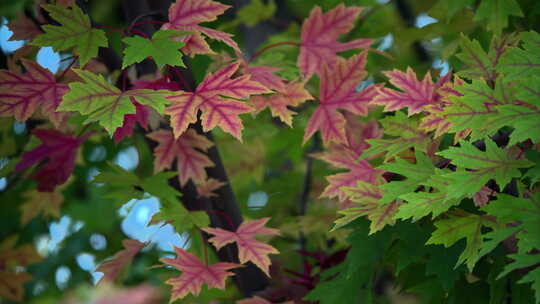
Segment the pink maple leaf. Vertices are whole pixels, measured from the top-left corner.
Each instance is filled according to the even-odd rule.
[[[22,154],[22,159],[16,166],[15,171],[19,172],[43,161],[46,161],[32,177],[38,182],[38,191],[43,192],[53,192],[55,187],[64,183],[69,177],[74,169],[77,150],[79,146],[90,136],[90,132],[78,138],[53,130],[36,129],[31,133],[40,139],[42,144],[33,149]]]
[[[263,272],[269,276],[269,267],[271,263],[268,254],[276,254],[280,251],[271,246],[255,239],[255,234],[274,235],[279,235],[279,231],[275,229],[264,227],[269,218],[262,218],[262,219],[251,221],[245,221],[239,226],[235,232],[230,231],[219,228],[203,228],[202,230],[215,236],[208,239],[218,250],[224,246],[231,243],[236,243],[238,249],[239,261],[243,264],[250,261],[260,268]]]
[[[205,181],[207,177],[205,168],[214,166],[214,163],[203,153],[213,146],[213,143],[204,136],[199,134],[194,129],[190,129],[175,140],[172,131],[162,130],[153,132],[147,135],[151,139],[158,142],[158,146],[154,150],[154,170],[156,173],[171,168],[173,162],[176,157],[177,161],[177,166],[179,180],[181,185],[185,185],[190,178],[196,183],[200,183]]]
[[[443,97],[437,91],[442,88],[450,79],[451,74],[449,73],[439,79],[438,83],[433,83],[430,72],[427,73],[422,80],[418,80],[415,72],[409,67],[405,73],[396,69],[391,71],[384,72],[392,84],[402,90],[400,91],[388,88],[382,88],[372,104],[384,105],[384,111],[396,111],[404,108],[408,108],[408,114],[412,115],[423,111],[426,106],[431,105],[437,105],[441,103]]]
[[[201,118],[203,130],[206,132],[218,126],[226,132],[231,134],[240,140],[243,127],[239,114],[248,113],[252,111],[251,107],[245,103],[231,98],[240,99],[244,99],[254,94],[268,93],[272,92],[257,82],[251,80],[249,75],[245,75],[234,78],[231,78],[238,69],[240,63],[236,62],[229,65],[213,73],[207,75],[200,85],[196,88],[195,92],[190,92],[180,91],[176,94],[168,97],[172,105],[165,109],[165,113],[171,116],[171,122],[175,137],[178,138],[188,127],[190,123],[196,122],[198,110],[201,110],[202,114]]]
[[[105,281],[110,282],[114,281],[118,276],[122,270],[126,266],[131,263],[133,259],[140,250],[147,245],[136,240],[126,239],[122,241],[124,249],[116,253],[113,258],[101,264],[96,270],[96,271],[105,273],[103,277],[100,281],[100,283]]]
[[[57,82],[53,74],[33,61],[22,59],[21,61],[27,72],[20,74],[5,70],[0,70],[0,116],[13,116],[19,121],[26,121],[39,107],[44,115],[45,115],[58,127],[65,117],[66,112],[55,112],[61,101],[63,96],[68,90],[68,85]]]
[[[369,147],[367,140],[382,137],[383,132],[376,121],[370,121],[366,123],[358,121],[353,115],[347,115],[346,120],[345,135],[346,139],[345,143],[334,143],[328,147],[327,151],[315,154],[313,156],[326,162],[337,168],[345,169],[349,172],[338,173],[327,177],[329,184],[325,189],[321,195],[322,197],[337,198],[342,204],[347,203],[347,194],[343,191],[342,187],[351,187],[356,186],[358,181],[363,181],[368,183],[375,184],[380,181],[383,171],[375,169],[370,163],[365,160],[358,161],[359,156]]]
[[[251,79],[259,83],[272,90],[279,91],[285,91],[285,79],[281,77],[274,74],[276,72],[280,70],[279,68],[267,66],[249,66],[247,62],[244,61],[245,66],[244,67],[244,73],[251,75]]]
[[[334,66],[330,66],[324,65],[321,72],[320,91],[320,103],[311,117],[306,128],[304,138],[304,144],[316,131],[320,130],[324,144],[332,142],[344,143],[346,141],[345,130],[345,118],[338,110],[345,110],[357,115],[367,115],[369,104],[377,94],[378,89],[380,85],[371,85],[359,92],[356,89],[357,85],[364,79],[367,74],[364,68],[366,63],[367,52],[365,51],[348,59],[338,58]]]
[[[292,127],[292,117],[297,113],[289,109],[289,107],[296,107],[308,100],[314,99],[311,95],[304,87],[304,83],[300,82],[291,82],[283,86],[282,90],[275,93],[270,96],[255,96],[250,99],[257,113],[268,107],[270,110],[273,117],[279,117],[281,121]]]
[[[338,37],[350,31],[353,27],[356,19],[363,9],[360,7],[345,7],[342,3],[333,9],[323,14],[320,6],[315,6],[312,10],[309,17],[304,21],[301,31],[301,41],[300,52],[297,65],[305,76],[308,77],[315,73],[319,73],[324,65],[333,66],[337,59],[336,53],[352,49],[364,49],[369,47],[372,43],[372,39],[359,39],[344,43],[337,42]]]
[[[226,5],[210,0],[179,0],[170,6],[168,14],[169,22],[163,25],[163,29],[174,29],[192,32],[180,39],[186,44],[181,50],[188,54],[204,54],[213,53],[202,34],[210,38],[221,41],[233,48],[235,51],[240,52],[239,47],[233,39],[231,34],[226,33],[199,25],[199,23],[214,21],[217,17],[225,12],[230,6]]]
[[[274,302],[271,302],[263,298],[257,296],[253,296],[253,297],[240,300],[235,303],[238,304],[271,304]],[[280,303],[282,304],[294,304],[294,302],[292,301],[289,301],[285,302]]]
[[[214,193],[214,191],[220,188],[226,184],[225,182],[212,178],[208,178],[208,179],[204,181],[197,184],[196,187],[198,197],[217,197],[217,194]]]
[[[202,284],[206,283],[209,288],[215,288],[224,289],[226,278],[235,274],[227,270],[239,267],[241,265],[223,262],[210,265],[205,265],[194,255],[180,248],[174,247],[177,256],[175,259],[163,258],[159,261],[172,266],[183,272],[179,277],[172,278],[166,281],[167,284],[172,285],[171,298],[170,302],[173,302],[177,299],[181,299],[190,293],[194,295],[198,295],[202,289]]]

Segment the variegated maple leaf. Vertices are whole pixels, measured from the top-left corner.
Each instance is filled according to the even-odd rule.
[[[384,111],[396,111],[404,108],[408,108],[408,114],[412,115],[423,111],[426,106],[431,105],[437,105],[441,103],[442,96],[436,91],[442,87],[451,79],[451,74],[449,73],[439,79],[438,83],[433,83],[430,72],[427,73],[421,81],[417,80],[416,73],[409,66],[405,73],[396,69],[392,71],[383,72],[388,77],[391,84],[402,90],[400,91],[388,88],[382,88],[372,103],[384,106]]]
[[[105,273],[100,282],[110,282],[115,281],[118,276],[125,267],[131,263],[133,259],[140,250],[147,245],[136,240],[126,239],[122,241],[124,249],[116,253],[112,259],[106,261],[99,266],[96,271]]]
[[[321,131],[322,138],[325,145],[331,142],[343,143],[346,141],[345,128],[345,117],[337,110],[344,110],[357,115],[367,115],[369,104],[374,98],[380,85],[371,85],[359,92],[356,89],[357,85],[364,79],[367,74],[365,68],[367,52],[363,52],[348,59],[338,58],[336,64],[332,66],[323,65],[320,77],[320,103],[311,117],[306,128],[304,138],[304,144],[317,130]]]
[[[67,181],[75,166],[75,160],[77,151],[79,147],[88,137],[90,132],[78,138],[55,130],[36,129],[31,133],[40,139],[42,144],[31,150],[23,153],[21,161],[16,166],[15,170],[19,172],[36,164],[46,161],[32,177],[38,182],[38,191],[43,192],[52,192],[56,186],[60,185]]]
[[[65,117],[65,113],[60,112],[56,112],[57,108],[61,101],[63,96],[68,90],[68,85],[57,82],[54,75],[48,70],[42,67],[36,62],[24,59],[21,60],[26,72],[24,73],[18,73],[5,70],[0,70],[0,116],[13,116],[19,121],[26,121],[39,107],[43,114],[49,118],[57,128]]]
[[[278,250],[271,246],[255,239],[255,234],[274,235],[279,235],[279,231],[276,229],[264,227],[269,218],[262,218],[262,219],[251,221],[245,221],[239,226],[235,232],[230,231],[219,228],[203,228],[202,230],[214,236],[207,240],[214,245],[218,250],[224,246],[231,243],[236,243],[238,249],[239,261],[243,264],[250,261],[262,270],[265,274],[269,276],[269,267],[271,263],[268,254],[279,254]]]
[[[282,90],[269,96],[254,96],[251,100],[256,112],[257,113],[263,110],[267,107],[269,108],[273,117],[279,117],[281,121],[285,123],[290,127],[292,127],[292,117],[297,113],[287,107],[296,107],[308,100],[314,99],[311,95],[304,87],[304,83],[300,82],[291,82],[283,86]]]
[[[345,132],[346,142],[338,144],[334,143],[328,147],[327,151],[315,154],[313,156],[324,161],[337,168],[348,169],[348,172],[339,173],[326,177],[329,183],[321,195],[321,197],[337,198],[342,204],[347,202],[347,194],[343,191],[342,187],[355,187],[358,181],[363,181],[371,184],[376,183],[381,180],[383,171],[374,169],[369,162],[365,160],[357,161],[363,151],[369,148],[368,139],[380,138],[383,132],[375,121],[364,123],[359,121],[352,115],[346,115],[346,121]]]
[[[174,246],[175,253],[177,255],[175,259],[163,258],[159,260],[164,263],[173,266],[183,273],[178,277],[172,278],[166,281],[167,284],[172,285],[171,298],[170,302],[173,302],[177,299],[181,299],[190,293],[196,296],[201,292],[202,284],[206,283],[209,288],[215,288],[224,289],[226,278],[235,274],[227,270],[242,266],[237,264],[223,262],[210,265],[206,265],[199,260],[196,256],[180,248]]]
[[[301,31],[301,39],[300,52],[297,65],[305,76],[309,78],[313,73],[320,73],[323,66],[333,66],[338,57],[335,53],[353,49],[364,49],[369,47],[372,43],[372,39],[359,39],[344,43],[338,42],[336,38],[350,31],[353,27],[356,19],[363,9],[362,7],[345,7],[342,3],[324,14],[319,6],[315,6],[312,10],[309,17],[304,21]]]
[[[186,45],[180,50],[187,54],[206,54],[213,53],[203,36],[204,35],[210,38],[221,41],[233,48],[236,52],[241,52],[235,41],[231,37],[234,35],[198,25],[201,23],[215,21],[217,17],[225,12],[231,6],[210,0],[179,0],[170,7],[168,13],[169,22],[163,25],[162,29],[173,29],[192,32],[194,34],[186,35],[180,39]]]
[[[87,121],[98,121],[112,136],[118,127],[122,126],[125,114],[135,114],[136,110],[134,102],[152,107],[161,113],[169,102],[166,97],[174,92],[163,90],[159,90],[137,89],[125,91],[121,91],[117,88],[106,81],[103,76],[94,74],[85,70],[74,70],[78,76],[82,79],[82,82],[73,82],[69,84],[70,91],[63,96],[62,102],[58,108],[59,110],[68,111],[75,111],[88,116]]]
[[[176,139],[183,134],[190,124],[196,122],[198,110],[201,110],[202,114],[201,118],[203,130],[209,131],[218,125],[224,131],[231,134],[236,138],[241,139],[241,133],[243,125],[239,116],[241,114],[251,112],[252,108],[245,103],[234,99],[243,99],[255,94],[269,93],[272,92],[257,82],[251,80],[249,75],[245,75],[235,78],[231,78],[238,69],[240,63],[236,62],[229,65],[219,70],[214,73],[208,74],[194,92],[179,91],[167,98],[171,101],[171,106],[165,109],[165,113],[171,116],[171,122],[175,137]]]
[[[212,142],[204,136],[199,134],[194,129],[189,129],[176,139],[171,131],[161,130],[153,132],[147,135],[151,139],[158,142],[158,146],[154,150],[154,172],[159,172],[170,168],[175,158],[177,159],[177,164],[178,176],[181,186],[185,185],[190,178],[196,183],[201,183],[205,181],[207,177],[205,168],[214,166],[214,163],[203,153],[213,146]]]

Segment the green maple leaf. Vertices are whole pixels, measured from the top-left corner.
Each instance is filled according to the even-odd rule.
[[[501,188],[504,188],[512,179],[521,177],[521,173],[518,168],[526,168],[535,164],[527,160],[517,160],[510,157],[506,151],[499,147],[491,140],[485,139],[486,151],[482,151],[478,149],[469,142],[465,141],[460,141],[460,147],[450,147],[449,149],[436,153],[451,160],[452,164],[456,165],[459,169],[454,172],[443,175],[452,181],[448,188],[448,199],[472,195],[480,190],[490,179],[494,179]],[[467,172],[463,169],[471,169]]]
[[[464,238],[466,239],[466,245],[465,249],[461,254],[455,267],[459,266],[460,264],[465,263],[471,272],[480,257],[480,251],[482,247],[483,238],[481,232],[482,225],[493,226],[493,224],[484,218],[484,217],[472,214],[465,214],[465,216],[452,216],[447,219],[439,220],[434,223],[436,229],[426,244],[441,244],[448,248],[453,245],[458,241]]]
[[[414,117],[407,117],[406,113],[396,112],[394,116],[388,116],[380,121],[384,129],[385,133],[393,138],[370,139],[366,140],[371,146],[362,153],[361,158],[363,159],[383,153],[386,153],[385,160],[387,160],[408,149],[413,147],[417,150],[425,152],[430,141],[430,137],[424,132],[418,129],[418,120]]]
[[[505,276],[514,270],[519,269],[527,268],[540,263],[540,254],[524,254],[511,254],[507,256],[515,261],[506,266],[502,273],[499,274],[498,279]],[[535,303],[540,303],[540,267],[537,266],[536,268],[530,271],[517,282],[520,283],[532,283],[532,287],[535,291],[535,296],[536,300]]]
[[[70,91],[64,95],[61,103],[57,110],[62,111],[76,111],[84,115],[88,115],[86,122],[97,121],[112,135],[118,127],[123,126],[124,115],[128,114],[132,114],[136,112],[135,107],[132,101],[152,107],[160,113],[163,113],[165,105],[169,104],[169,100],[165,97],[172,95],[172,92],[164,90],[153,90],[143,89],[122,91],[110,84],[100,75],[93,74],[89,71],[74,69],[76,73],[84,82],[73,82],[69,84]]]
[[[182,60],[182,54],[179,49],[185,45],[183,42],[173,40],[172,39],[185,34],[188,32],[175,30],[159,30],[153,34],[152,39],[147,39],[139,36],[123,38],[123,42],[128,46],[124,50],[124,55],[122,67],[123,69],[132,64],[141,62],[148,57],[152,57],[160,69],[165,65],[185,67],[185,66]]]
[[[395,162],[387,162],[377,168],[404,176],[407,179],[398,181],[392,181],[386,184],[381,185],[380,188],[384,190],[383,196],[380,202],[383,204],[389,203],[399,197],[400,195],[415,191],[421,183],[429,179],[435,172],[435,167],[430,159],[425,154],[415,150],[416,162],[414,164],[400,158],[396,158]]]
[[[189,211],[177,200],[173,201],[163,200],[161,202],[161,207],[159,212],[153,215],[151,222],[151,224],[163,221],[171,223],[177,232],[180,232],[188,230],[194,227],[207,227],[211,224],[208,215],[203,211]]]
[[[487,28],[492,31],[496,34],[501,34],[502,30],[508,26],[508,20],[509,16],[517,16],[522,17],[523,15],[518,3],[514,0],[485,0],[480,2],[480,5],[477,10],[473,21],[478,21],[487,20]]]
[[[65,51],[74,47],[74,54],[78,56],[82,67],[86,64],[90,59],[97,56],[99,47],[108,47],[107,38],[104,31],[92,28],[90,19],[79,7],[74,4],[71,9],[59,5],[43,4],[42,7],[48,12],[51,17],[63,25],[46,25],[42,26],[45,33],[38,36],[31,42],[32,45],[39,46],[52,46],[55,51]]]
[[[460,44],[461,52],[455,55],[465,64],[465,67],[458,72],[458,75],[471,79],[477,79],[481,77],[489,79],[494,71],[494,67],[491,60],[480,44],[477,40],[470,40],[466,35],[462,34],[460,40]]]
[[[523,42],[523,49],[516,47],[509,49],[504,55],[497,66],[497,71],[505,74],[505,77],[509,79],[525,79],[528,77],[540,74],[540,34],[533,31],[521,33],[521,38]]]
[[[276,10],[276,5],[274,0],[270,0],[266,5],[262,0],[253,0],[248,4],[243,6],[239,9],[237,13],[237,17],[238,23],[242,23],[250,27],[252,27],[262,21],[271,19],[274,14]]]

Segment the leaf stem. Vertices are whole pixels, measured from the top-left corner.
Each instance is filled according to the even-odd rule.
[[[285,42],[280,42],[272,44],[269,45],[256,52],[256,53],[252,55],[248,61],[249,62],[253,61],[256,58],[268,50],[279,46],[286,45],[300,46],[301,44],[296,42],[284,41]]]
[[[71,57],[73,60],[63,71],[61,75],[60,75],[58,79],[60,80],[64,77],[68,70],[70,70],[76,61],[78,60],[78,56],[75,56]]]

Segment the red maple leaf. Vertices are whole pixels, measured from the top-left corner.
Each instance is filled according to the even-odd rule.
[[[199,134],[194,129],[190,129],[175,140],[172,131],[162,130],[153,132],[147,135],[151,139],[158,142],[158,146],[154,150],[154,170],[156,173],[170,168],[175,158],[177,159],[177,167],[180,184],[183,186],[190,178],[196,183],[200,183],[205,181],[207,177],[205,168],[214,166],[214,163],[204,153],[214,144],[204,136]]]
[[[367,115],[368,111],[368,105],[376,95],[380,85],[371,85],[359,92],[356,89],[357,85],[364,79],[367,74],[364,68],[366,63],[367,52],[363,52],[348,59],[338,58],[336,64],[333,66],[324,65],[321,72],[320,91],[320,103],[311,117],[306,128],[304,138],[304,144],[317,130],[321,131],[323,142],[326,144],[331,141],[342,143],[346,142],[345,129],[345,118],[338,110],[340,109],[345,110],[357,115]]]
[[[171,115],[171,122],[175,137],[178,138],[188,127],[190,123],[196,122],[198,110],[202,110],[202,127],[205,132],[210,130],[217,126],[241,140],[241,133],[243,125],[239,116],[241,114],[251,112],[252,108],[245,103],[237,100],[223,98],[223,96],[238,99],[242,99],[247,98],[251,95],[272,92],[257,82],[250,80],[249,74],[234,78],[230,78],[237,70],[240,64],[237,62],[229,65],[213,73],[207,75],[201,84],[196,88],[195,92],[178,91],[178,93],[168,97],[172,103],[165,111],[166,114]]]
[[[57,83],[53,74],[33,61],[22,59],[21,61],[27,72],[20,74],[5,70],[0,70],[0,116],[13,116],[19,121],[25,121],[40,107],[42,112],[58,127],[64,118],[66,113],[62,112],[55,112],[62,99],[63,95],[69,90],[67,84]]]
[[[364,49],[369,47],[372,43],[372,39],[360,39],[342,43],[336,41],[338,37],[350,31],[353,27],[356,19],[363,9],[360,7],[345,7],[343,3],[324,14],[319,6],[315,6],[312,10],[309,17],[304,21],[301,31],[301,41],[300,52],[297,64],[304,75],[308,77],[315,73],[319,73],[323,65],[333,66],[337,59],[336,53],[352,49]]]
[[[235,41],[231,39],[231,34],[208,28],[199,25],[199,23],[212,21],[216,20],[218,16],[224,13],[231,6],[210,0],[179,0],[170,6],[168,14],[169,22],[163,25],[163,29],[174,29],[193,32],[180,39],[186,44],[181,50],[185,53],[190,54],[204,54],[213,53],[209,46],[202,35],[203,34],[210,38],[221,41],[233,48],[236,52],[241,52]]]
[[[235,274],[227,271],[241,266],[237,264],[223,262],[210,265],[205,265],[194,255],[180,248],[174,247],[177,257],[174,259],[163,258],[159,261],[172,266],[183,272],[180,276],[167,280],[166,283],[172,285],[171,298],[170,302],[173,302],[177,299],[181,299],[190,293],[197,296],[200,293],[203,283],[207,284],[209,288],[215,288],[224,289],[226,278]]]
[[[270,218],[262,218],[262,219],[251,221],[245,221],[233,232],[219,228],[203,228],[202,230],[215,236],[208,239],[218,250],[224,246],[231,243],[236,243],[238,248],[239,260],[242,264],[246,263],[250,261],[260,268],[263,272],[269,276],[269,267],[271,263],[268,254],[276,254],[280,251],[271,246],[255,239],[255,234],[275,235],[279,235],[279,231],[275,229],[263,227]]]
[[[115,280],[126,265],[130,264],[134,257],[140,250],[147,245],[136,240],[128,239],[121,241],[125,249],[116,253],[113,258],[101,264],[96,270],[96,271],[105,273],[100,282],[106,281],[111,282]]]
[[[313,156],[326,162],[337,168],[350,170],[348,172],[338,173],[327,177],[329,184],[320,196],[330,198],[337,197],[343,207],[343,203],[347,203],[347,195],[340,187],[352,187],[357,185],[358,180],[373,184],[378,182],[382,175],[383,171],[374,169],[370,163],[365,160],[357,161],[362,152],[369,147],[366,139],[381,138],[383,133],[377,122],[373,121],[365,123],[359,121],[351,115],[346,115],[346,120],[345,135],[346,139],[345,143],[334,143],[328,147],[327,151],[315,154]]]
[[[79,146],[90,136],[90,132],[78,138],[53,130],[36,129],[31,133],[40,139],[42,144],[33,149],[22,154],[22,159],[16,166],[16,171],[19,172],[35,164],[39,164],[43,161],[46,161],[32,177],[38,182],[38,191],[43,192],[52,192],[56,186],[63,184],[69,177],[74,169],[77,150]]]

